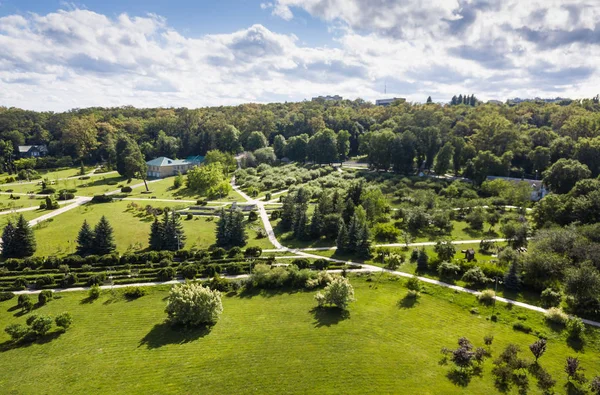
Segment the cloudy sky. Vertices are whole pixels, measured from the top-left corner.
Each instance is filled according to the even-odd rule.
[[[592,97],[600,92],[600,0],[313,0],[87,0],[81,3],[52,0],[0,0],[0,106],[59,111],[77,107],[134,105],[141,107],[170,106],[196,107],[257,102],[300,101],[316,95],[339,94],[346,98],[371,100],[387,97],[402,97],[422,103],[430,94],[434,101],[448,101],[453,94],[472,93],[485,100],[518,97]]]

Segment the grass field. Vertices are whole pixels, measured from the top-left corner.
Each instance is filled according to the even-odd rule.
[[[206,197],[186,188],[185,185],[177,189],[173,188],[174,177],[168,177],[149,184],[150,194],[143,193],[145,188],[140,188],[134,189],[132,193],[128,194],[129,197],[137,197],[144,198],[155,197],[158,199],[170,199],[197,200],[201,198],[205,198]],[[241,202],[245,200],[235,191],[231,190],[228,195],[220,198],[211,198],[211,200],[220,201],[236,201]]]
[[[384,277],[377,282],[353,277],[357,301],[351,305],[347,316],[333,310],[315,310],[314,292],[268,293],[223,297],[224,313],[212,330],[174,331],[163,322],[167,288],[149,288],[150,294],[132,302],[122,299],[119,292],[104,291],[100,299],[92,303],[85,303],[86,293],[69,292],[34,312],[55,315],[67,310],[73,315],[74,325],[65,333],[51,332],[44,341],[13,349],[5,332],[0,332],[0,387],[3,393],[36,394],[41,392],[53,394],[106,393],[116,394],[147,393],[176,394],[260,394],[322,393],[480,394],[495,393],[490,359],[485,361],[482,377],[473,377],[465,388],[454,384],[446,377],[451,367],[439,365],[441,347],[455,348],[458,337],[465,336],[478,346],[482,344],[484,335],[493,334],[492,359],[509,343],[515,343],[523,350],[521,356],[533,360],[526,346],[536,340],[535,336],[514,331],[511,324],[518,320],[547,333],[549,349],[539,362],[557,381],[557,393],[563,393],[566,379],[563,367],[566,356],[579,356],[589,378],[599,373],[600,357],[597,331],[587,330],[585,347],[578,352],[568,345],[564,334],[550,330],[544,323],[541,314],[499,304],[496,309],[499,319],[496,323],[489,321],[490,308],[479,305],[472,296],[430,286],[416,304],[406,303],[403,280]],[[11,308],[17,303],[13,300],[0,303],[0,321],[5,325],[14,322],[24,323],[26,319]],[[530,394],[539,394],[534,378],[530,378]],[[479,309],[479,314],[469,313],[472,307]]]
[[[116,201],[111,203],[99,204],[87,204],[71,210],[53,218],[51,222],[44,222],[34,227],[37,244],[36,256],[65,255],[75,252],[77,234],[85,218],[93,226],[98,222],[102,215],[105,215],[113,227],[118,252],[136,251],[148,248],[148,239],[152,218],[130,208],[131,201]],[[215,242],[215,219],[209,221],[206,217],[196,217],[192,220],[187,220],[183,216],[182,223],[187,240],[185,248],[207,248]],[[267,238],[256,239],[256,232],[248,228],[248,246],[259,246],[263,248],[274,248]],[[179,209],[186,207],[190,204],[178,203],[154,202],[138,203],[141,208],[149,204],[155,207],[168,207]],[[257,221],[252,227],[262,227],[261,223]],[[25,213],[28,220],[27,214],[38,213],[34,211]]]
[[[44,197],[26,196],[19,196],[19,199],[10,199],[10,195],[4,194],[0,194],[0,211],[6,211],[30,207],[38,206],[44,201]]]

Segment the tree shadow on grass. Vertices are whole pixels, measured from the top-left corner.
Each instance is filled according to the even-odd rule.
[[[567,343],[569,347],[576,351],[580,351],[582,350],[584,346],[584,342],[582,339],[571,336],[570,335],[567,339]]]
[[[568,381],[565,385],[566,394],[569,395],[583,395],[588,393],[587,391],[574,383],[570,381]]]
[[[58,330],[45,334],[44,336],[31,338],[26,337],[16,342],[11,340],[0,343],[0,353],[9,351],[15,349],[28,347],[34,344],[38,344],[41,345],[46,344],[60,337],[64,332],[63,330]]]
[[[309,311],[313,314],[315,319],[314,326],[318,328],[318,327],[335,325],[342,321],[350,318],[350,312],[346,310],[335,307],[315,307]]]
[[[398,308],[407,309],[412,308],[416,306],[418,302],[418,298],[407,294],[404,298],[400,299],[397,303]]]
[[[97,300],[99,298],[93,298],[88,296],[80,301],[80,304],[91,304]]]
[[[462,387],[467,387],[471,380],[472,376],[469,372],[456,369],[453,369],[448,372],[446,376],[451,382],[457,386]]]
[[[180,326],[173,326],[167,322],[163,322],[154,326],[150,331],[140,342],[138,347],[145,346],[150,349],[160,348],[160,347],[171,344],[185,344],[196,340],[209,334],[212,328],[211,326],[204,326],[197,328],[188,328]]]

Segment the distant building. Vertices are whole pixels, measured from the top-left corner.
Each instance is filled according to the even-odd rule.
[[[20,157],[23,158],[42,157],[48,155],[48,150],[46,145],[28,145],[26,146],[18,146],[19,154]]]
[[[340,101],[344,99],[341,96],[337,95],[332,96],[326,95],[328,96],[322,96],[314,97],[313,96],[312,101]]]
[[[166,157],[162,157],[156,158],[145,163],[148,165],[147,175],[150,178],[162,178],[179,174],[177,173],[185,174],[188,170],[201,164],[204,160],[204,156],[191,156],[187,158],[180,160],[171,159]]]
[[[388,106],[397,101],[404,102],[407,100],[404,98],[390,98],[388,99],[382,99],[376,100],[376,105],[379,106]]]
[[[490,180],[500,179],[515,183],[525,182],[529,184],[532,189],[531,193],[530,200],[534,201],[538,201],[545,197],[549,192],[543,184],[542,180],[537,180],[517,178],[510,177],[492,176],[487,176],[487,179]]]

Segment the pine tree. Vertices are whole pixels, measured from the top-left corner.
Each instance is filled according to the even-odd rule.
[[[163,229],[162,225],[156,217],[155,217],[154,221],[151,226],[149,241],[149,245],[151,250],[158,251],[162,250],[163,233]]]
[[[102,216],[100,220],[94,229],[94,253],[99,255],[103,255],[112,253],[116,248],[114,241],[113,230],[112,226],[109,223],[105,216]]]
[[[505,287],[510,290],[517,291],[520,289],[520,280],[518,274],[518,270],[516,262],[513,262],[505,276],[504,283]]]
[[[353,216],[355,211],[355,207],[354,203],[352,199],[348,198],[345,203],[345,205],[342,213],[342,217],[346,223],[350,222]]]
[[[344,252],[347,250],[348,238],[348,233],[347,228],[343,219],[341,218],[340,217],[338,224],[338,234],[336,242],[338,252]]]
[[[293,224],[294,220],[295,208],[295,201],[294,196],[288,194],[283,200],[280,225],[283,231],[288,231],[292,229]]]
[[[358,242],[356,249],[358,255],[362,257],[367,258],[371,256],[371,244],[369,231],[366,223],[364,223],[360,233],[361,236]]]
[[[294,237],[298,240],[305,240],[307,232],[307,227],[308,219],[306,211],[299,208],[298,212],[296,213],[296,217],[294,223]]]
[[[9,220],[3,231],[2,236],[2,257],[7,258],[15,257],[15,247],[14,243],[15,239],[14,237],[15,233],[15,228],[11,220]]]
[[[162,225],[163,232],[162,233],[162,250],[177,251],[177,233],[173,223],[170,219],[170,213],[169,209],[165,209],[163,214]]]
[[[14,251],[15,257],[27,257],[31,256],[35,253],[36,249],[36,242],[35,237],[33,231],[26,220],[23,215],[20,215],[17,221],[15,228],[13,241],[12,243],[15,247]]]
[[[170,216],[170,223],[174,238],[174,244],[175,250],[178,250],[184,248],[186,239],[181,221],[180,214],[173,211]]]
[[[86,220],[85,219],[78,234],[77,241],[77,254],[81,256],[89,255],[93,252],[95,247],[94,236],[94,232]]]
[[[245,230],[244,220],[244,216],[241,210],[236,210],[230,213],[230,220],[229,231],[230,239],[228,244],[232,246],[236,246],[241,247],[246,245],[247,236]]]
[[[227,246],[230,238],[227,227],[228,221],[227,214],[224,209],[221,209],[219,213],[219,219],[217,223],[216,232],[216,246]]]
[[[343,202],[342,197],[339,191],[339,189],[335,189],[331,199],[331,212],[336,213],[340,213],[343,209]]]
[[[315,239],[319,239],[323,233],[324,221],[323,215],[321,211],[321,207],[319,203],[316,208],[311,219],[310,226],[310,234],[311,238]]]
[[[423,249],[419,251],[419,254],[417,260],[417,271],[422,272],[424,272],[428,270],[428,260],[429,258],[427,254],[424,249]]]
[[[355,212],[348,226],[348,235],[347,250],[350,252],[355,252],[362,239],[363,235],[362,234],[363,228],[361,224],[357,214]]]
[[[432,100],[431,96],[428,96],[426,103],[429,104],[433,103],[432,102]]]

